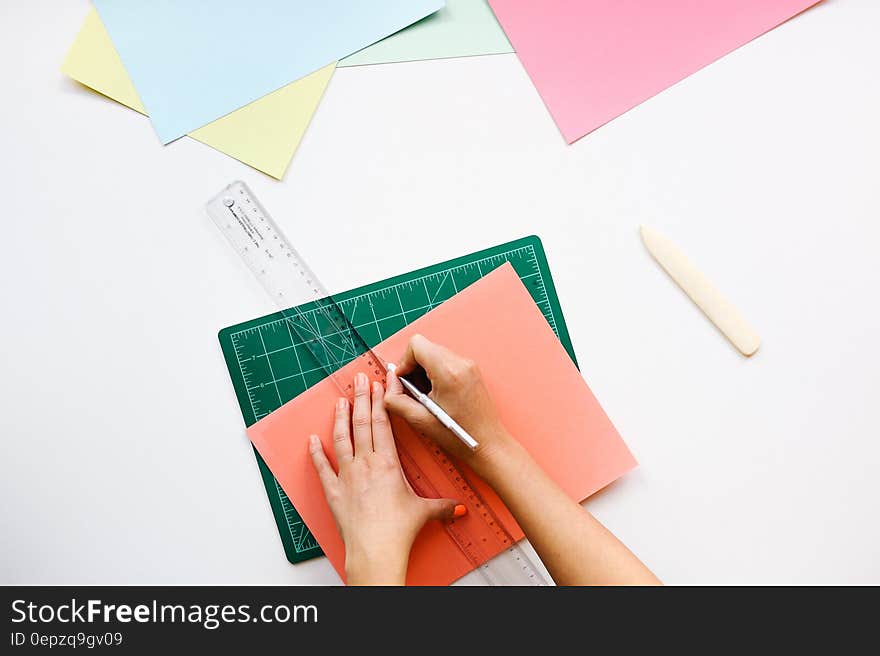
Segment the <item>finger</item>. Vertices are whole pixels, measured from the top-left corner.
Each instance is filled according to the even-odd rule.
[[[340,467],[352,460],[354,454],[350,434],[350,423],[349,404],[346,398],[339,398],[337,402],[335,413],[333,433],[334,450]]]
[[[318,475],[326,496],[329,496],[328,492],[337,484],[337,477],[332,467],[327,458],[320,440],[316,434],[310,437],[309,449],[313,465]]]
[[[447,521],[464,516],[467,512],[466,506],[453,499],[427,499],[423,499],[427,519],[431,519]]]
[[[352,426],[355,457],[365,455],[373,450],[372,430],[371,425],[372,421],[371,417],[370,388],[369,381],[366,375],[361,372],[355,375],[354,388],[354,400],[352,416]]]
[[[398,375],[405,375],[414,370],[417,366],[421,366],[432,380],[442,371],[444,363],[457,356],[447,349],[432,342],[420,334],[416,334],[409,341],[405,352],[397,368]]]
[[[423,405],[407,394],[403,388],[395,372],[389,371],[387,377],[387,388],[384,398],[384,405],[389,412],[403,419],[418,431],[423,432],[427,429],[435,426],[441,426],[438,422]]]
[[[404,394],[406,393],[402,385],[396,372],[396,368],[389,368],[386,375],[386,399],[388,395]]]
[[[384,404],[385,390],[379,382],[374,382],[372,388],[372,437],[374,450],[378,453],[384,453],[396,456],[396,448],[388,414]]]

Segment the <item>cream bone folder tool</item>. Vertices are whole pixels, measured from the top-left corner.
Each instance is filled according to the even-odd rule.
[[[743,355],[751,356],[759,349],[761,342],[760,338],[738,311],[694,264],[669,240],[651,228],[642,225],[640,230],[642,241],[651,255],[666,272],[712,322]]]
[[[387,362],[373,351],[311,269],[244,183],[233,182],[207,204],[207,213],[279,308],[289,327],[310,351],[325,373],[350,400],[353,396],[353,383],[339,374],[342,367],[355,360],[359,360],[365,373],[373,380],[385,381]],[[426,440],[420,446],[433,458],[469,509],[469,515],[481,522],[478,535],[472,535],[459,523],[452,521],[444,523],[444,529],[488,585],[548,585],[543,575],[461,470],[440,450]],[[436,488],[420,469],[416,458],[398,443],[401,466],[415,492],[424,497],[439,498]],[[469,436],[461,427],[446,425],[467,445]],[[298,307],[305,303],[314,304],[319,316],[312,312],[304,313]],[[436,416],[444,414],[440,408],[429,409]],[[424,394],[413,385],[412,394]],[[488,553],[499,553],[487,561]]]

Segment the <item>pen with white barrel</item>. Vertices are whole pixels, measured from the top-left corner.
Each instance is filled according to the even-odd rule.
[[[422,392],[412,383],[403,377],[399,377],[400,382],[408,393],[421,404],[445,427],[449,430],[466,446],[473,451],[478,447],[479,443],[463,428],[442,408],[426,394]],[[396,369],[396,365],[388,362],[387,367],[388,371],[394,373]]]

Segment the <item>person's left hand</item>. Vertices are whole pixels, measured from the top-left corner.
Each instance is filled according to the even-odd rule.
[[[355,377],[355,396],[352,412],[347,399],[339,398],[336,407],[333,437],[334,449],[338,463],[338,474],[331,467],[318,436],[312,435],[310,441],[310,453],[345,546],[347,583],[353,585],[376,584],[392,585],[405,583],[406,568],[412,543],[426,521],[433,519],[447,520],[465,513],[465,507],[450,499],[428,499],[417,496],[409,485],[401,468],[388,415],[383,404],[384,389],[380,383],[373,383],[372,397],[368,378],[362,373]]]

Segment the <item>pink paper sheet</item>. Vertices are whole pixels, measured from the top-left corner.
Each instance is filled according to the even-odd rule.
[[[571,143],[712,62],[819,2],[811,0],[490,0],[491,6],[567,142]]]
[[[511,266],[505,264],[377,346],[379,356],[395,362],[403,353],[410,336],[418,332],[478,362],[505,425],[572,499],[583,500],[635,466],[635,461]],[[339,394],[333,380],[326,379],[252,426],[247,433],[339,574],[344,577],[344,548],[308,454],[308,436],[313,433],[320,435],[328,455],[332,456],[332,422],[335,402]],[[411,554],[407,580],[408,584],[447,585],[467,573],[472,567],[438,521],[429,523],[418,537]],[[473,484],[519,540],[523,534],[497,496],[478,478]],[[442,496],[455,496],[454,489],[428,456],[418,464]],[[393,419],[396,440],[408,444],[420,440],[404,422]],[[460,522],[479,522],[477,518],[466,515]]]

